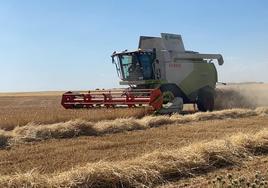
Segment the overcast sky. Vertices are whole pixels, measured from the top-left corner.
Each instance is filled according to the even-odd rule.
[[[186,49],[207,53],[222,53],[225,63],[222,67],[217,66],[219,74],[219,81],[226,82],[261,81],[268,83],[268,1],[264,0],[184,0],[158,0],[134,0],[130,1],[116,0],[1,0],[0,4],[0,64],[1,68],[0,91],[33,91],[56,90],[74,90],[119,87],[117,75],[110,57],[113,51],[132,50],[137,49],[139,35],[159,36],[161,32],[182,34]]]

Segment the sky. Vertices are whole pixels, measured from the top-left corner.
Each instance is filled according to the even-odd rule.
[[[140,35],[151,36],[160,36],[160,33],[174,33],[182,35],[186,49],[207,53],[221,53],[225,61],[224,66],[217,66],[219,81],[224,82],[242,82],[249,81],[268,82],[268,1],[264,0],[161,0],[135,0],[129,1],[121,0],[0,0],[0,69],[1,73],[0,84],[0,92],[23,91],[82,90],[100,88],[112,88],[119,87],[119,80],[110,56],[114,51],[131,50],[137,49]]]

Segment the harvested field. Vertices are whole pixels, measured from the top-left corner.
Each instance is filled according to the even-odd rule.
[[[253,87],[241,86],[239,90],[236,89],[237,85],[231,86],[222,86],[216,102],[217,108],[222,110],[213,112],[184,115],[160,116],[148,116],[145,109],[115,109],[77,110],[64,110],[60,105],[60,97],[58,92],[39,93],[1,94],[0,99],[2,103],[0,110],[0,146],[0,187],[54,187],[80,187],[84,186],[95,187],[138,187],[144,186],[153,187],[157,186],[174,187],[188,185],[194,187],[206,187],[211,185],[207,183],[216,175],[230,172],[251,177],[255,175],[248,170],[259,169],[264,170],[268,168],[266,161],[268,149],[268,107],[261,107],[260,103],[247,103],[253,100],[241,90],[252,88],[260,93],[266,91],[266,84],[260,84]],[[263,102],[266,106],[266,95],[257,95]],[[223,91],[230,97],[219,99]],[[247,105],[241,107],[241,101]]]
[[[123,119],[106,120],[97,122],[89,122],[81,120],[77,120],[53,124],[43,125],[39,125],[32,123],[26,125],[21,127],[16,127],[11,131],[2,131],[1,134],[3,138],[0,147],[5,147],[9,145],[18,143],[22,142],[26,142],[39,141],[56,138],[57,139],[78,137],[79,136],[101,136],[107,134],[111,134],[128,131],[149,129],[154,127],[167,126],[170,124],[185,124],[198,121],[212,120],[225,119],[229,119],[244,118],[258,116],[268,116],[268,107],[259,107],[254,110],[246,109],[235,109],[201,113],[197,113],[190,115],[181,115],[177,114],[170,116],[146,116],[140,119],[131,118]]]
[[[0,150],[0,159],[1,163],[0,174],[12,174],[18,171],[27,172],[34,168],[38,171],[45,173],[49,173],[68,170],[68,169],[78,165],[83,165],[88,162],[109,161],[118,161],[131,159],[156,150],[171,149],[175,149],[202,141],[210,141],[214,139],[218,139],[232,135],[237,132],[248,133],[255,133],[263,129],[268,127],[268,117],[251,117],[253,118],[217,120],[198,122],[193,122],[183,125],[172,125],[159,127],[151,129],[114,134],[107,135],[99,137],[92,136],[90,137],[84,136],[71,139],[54,139],[32,144],[22,144],[16,145],[7,150],[5,149]]]
[[[257,156],[252,160],[247,161],[240,165],[236,166],[231,166],[213,171],[193,177],[171,182],[163,185],[157,186],[159,188],[171,188],[194,187],[202,188],[213,187],[220,187],[224,182],[224,187],[232,186],[232,184],[236,183],[242,185],[236,187],[252,187],[256,186],[255,180],[259,180],[259,184],[265,184],[261,187],[266,187],[268,179],[267,169],[268,163],[268,156],[266,155],[264,156]],[[258,178],[255,177],[258,175]]]
[[[14,174],[16,175],[8,175],[0,177],[0,186],[33,186],[44,187],[48,186],[61,187],[87,186],[98,187],[134,187],[153,186],[164,183],[168,180],[175,178],[180,178],[192,176],[199,173],[209,171],[228,166],[238,165],[244,160],[248,160],[255,155],[265,154],[268,150],[268,131],[265,129],[254,134],[239,133],[233,136],[207,142],[200,142],[184,147],[168,150],[157,150],[133,159],[123,161],[111,162],[102,161],[95,163],[89,163],[82,167],[77,167],[64,172],[48,175],[43,175],[37,172]]]

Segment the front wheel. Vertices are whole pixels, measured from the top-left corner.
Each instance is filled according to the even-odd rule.
[[[198,109],[203,112],[209,111],[213,111],[214,107],[214,93],[211,89],[207,89],[205,90],[201,90],[198,95],[197,102]]]

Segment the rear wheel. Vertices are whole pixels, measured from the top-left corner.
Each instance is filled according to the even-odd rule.
[[[209,88],[205,88],[207,89],[201,89],[198,94],[197,103],[198,108],[199,110],[204,112],[209,111],[213,111],[214,107],[214,94],[213,89]]]

